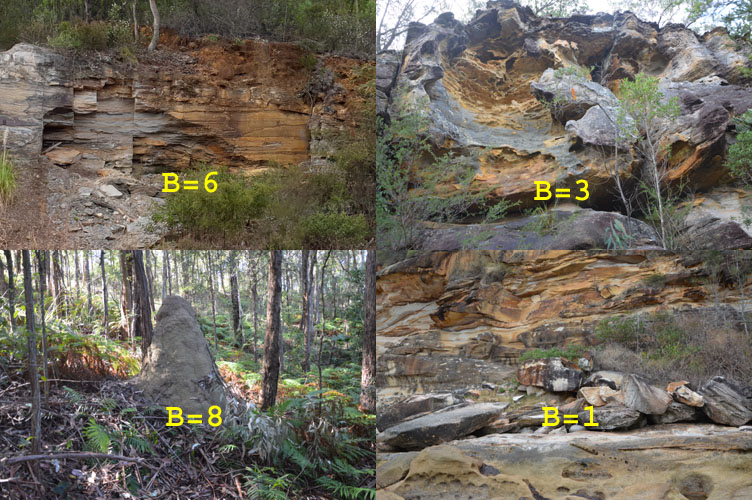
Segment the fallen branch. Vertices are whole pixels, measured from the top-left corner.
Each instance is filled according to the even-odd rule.
[[[4,461],[0,459],[0,464],[5,464],[9,465],[20,462],[41,460],[62,459],[85,459],[89,458],[100,459],[109,459],[134,462],[140,462],[144,460],[142,457],[130,457],[118,455],[111,455],[102,453],[84,452],[72,452],[68,453],[45,454],[33,455],[26,455],[13,457]]]

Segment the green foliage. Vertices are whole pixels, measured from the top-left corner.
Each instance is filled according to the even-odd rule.
[[[280,475],[274,467],[260,467],[254,464],[252,468],[245,468],[250,474],[246,476],[245,486],[247,490],[248,498],[255,500],[285,500],[289,498],[287,493],[290,489],[292,478],[292,474],[284,474]]]
[[[501,200],[489,208],[484,220],[485,223],[491,223],[499,221],[505,218],[509,210],[519,205],[520,203],[518,200],[513,203],[504,198],[501,199]]]
[[[94,451],[104,453],[108,453],[111,451],[112,443],[111,437],[105,428],[96,422],[93,418],[89,418],[89,422],[84,426],[83,433],[88,446]]]
[[[728,153],[727,165],[732,174],[745,185],[752,185],[752,111],[749,110],[735,120],[737,131],[736,142],[730,146]]]
[[[300,62],[303,67],[309,71],[313,71],[316,66],[318,61],[314,54],[310,53],[311,52],[307,52],[300,56]]]
[[[523,231],[532,232],[542,237],[543,236],[553,234],[556,232],[556,218],[554,212],[548,209],[548,207],[544,205],[540,205],[524,211],[525,216],[531,217],[531,220],[521,228]]]
[[[608,249],[624,249],[629,248],[634,238],[632,235],[630,235],[620,220],[614,219],[604,233],[604,241]]]
[[[308,217],[302,221],[302,247],[307,248],[354,248],[368,239],[369,231],[364,215],[349,215],[341,213],[318,213]]]
[[[661,123],[679,116],[678,96],[666,100],[658,87],[659,79],[638,72],[633,81],[622,79],[620,108],[617,119],[620,129],[618,133],[636,142],[636,148],[646,161],[640,185],[644,201],[642,208],[646,221],[654,227],[664,249],[677,249],[680,245],[678,239],[685,214],[679,208],[679,197],[677,193],[673,193],[664,186],[670,149],[659,144]]]
[[[129,25],[122,21],[109,22],[99,21],[88,23],[78,23],[74,24],[64,21],[57,26],[57,34],[53,36],[48,36],[47,43],[51,46],[56,48],[82,50],[101,50],[126,47],[133,43],[132,36]]]
[[[547,349],[540,349],[538,348],[526,351],[521,354],[519,358],[519,362],[530,360],[560,357],[574,361],[576,361],[587,350],[587,346],[577,345],[570,345],[563,349],[558,347],[554,347]]]
[[[469,187],[476,173],[467,158],[454,157],[450,154],[438,156],[433,152],[428,135],[430,120],[421,110],[421,105],[407,106],[402,112],[393,116],[390,123],[381,123],[376,151],[376,174],[378,190],[376,200],[376,214],[378,231],[383,245],[395,249],[409,249],[416,245],[420,236],[420,223],[425,221],[444,222],[454,222],[469,214],[472,208],[479,205],[486,193],[472,191]]]
[[[554,72],[554,77],[558,79],[565,77],[571,77],[578,78],[584,80],[591,80],[591,75],[595,68],[594,66],[569,65],[558,68]]]
[[[3,134],[3,147],[2,156],[0,156],[0,207],[8,204],[13,200],[17,185],[15,168],[11,159],[7,153],[6,146],[8,131],[7,126]]]
[[[752,34],[752,4],[747,0],[688,0],[687,2],[689,12],[688,21],[697,24],[701,28],[708,28],[720,25],[726,28],[730,35],[736,39],[749,41]]]

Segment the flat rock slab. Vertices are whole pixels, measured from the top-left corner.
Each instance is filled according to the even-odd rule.
[[[455,409],[429,414],[391,427],[376,437],[378,442],[397,449],[408,450],[418,450],[465,436],[487,425],[496,419],[509,404],[482,403]]]
[[[465,455],[499,471],[498,475],[486,476],[471,463],[465,465],[459,460],[452,462],[457,465],[447,469],[448,460],[440,456],[424,454],[419,473],[409,474],[401,483],[390,486],[387,490],[404,498],[448,498],[464,500],[487,498],[532,498],[528,483],[538,491],[540,498],[555,499],[604,498],[609,500],[666,499],[692,498],[693,485],[703,484],[707,499],[745,499],[752,483],[749,473],[752,462],[752,433],[735,428],[706,424],[672,424],[611,433],[578,432],[574,433],[551,433],[546,435],[518,434],[492,435],[448,443]],[[400,453],[378,454],[380,463],[398,458]],[[640,496],[646,491],[660,491],[662,496]],[[667,489],[675,488],[671,495],[665,496]],[[579,490],[589,496],[572,495]]]
[[[378,430],[382,431],[401,422],[406,420],[412,416],[427,412],[431,412],[454,405],[460,401],[451,393],[430,393],[424,394],[414,395],[402,400],[384,407],[380,407],[377,413],[377,426]]]
[[[46,156],[54,163],[58,165],[66,166],[70,165],[74,163],[80,159],[82,155],[80,151],[74,149],[66,148],[57,148],[47,153]]]

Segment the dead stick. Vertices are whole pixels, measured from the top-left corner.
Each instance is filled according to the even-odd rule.
[[[102,459],[109,459],[134,462],[140,462],[144,460],[142,457],[129,457],[118,455],[111,455],[102,453],[80,452],[72,452],[68,453],[47,454],[18,456],[10,458],[4,462],[8,465],[28,461],[75,458],[76,459],[85,459],[89,458]]]

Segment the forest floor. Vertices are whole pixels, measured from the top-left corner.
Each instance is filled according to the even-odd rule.
[[[38,460],[14,461],[30,453],[31,444],[29,438],[31,389],[24,376],[24,367],[19,363],[4,366],[0,362],[0,458],[0,499],[71,499],[149,498],[160,499],[199,498],[203,499],[248,498],[294,498],[307,499],[332,498],[331,494],[314,485],[305,493],[290,491],[292,483],[285,473],[275,484],[259,486],[253,472],[259,472],[262,479],[267,480],[284,466],[274,463],[276,470],[264,467],[242,467],[256,460],[245,448],[238,454],[237,446],[229,443],[222,427],[187,425],[167,427],[168,418],[163,408],[149,403],[138,389],[125,378],[108,376],[99,378],[92,370],[81,371],[82,379],[51,379],[48,396],[42,398],[42,433],[41,454],[70,455]],[[220,369],[235,403],[254,407],[259,398],[259,385],[252,385],[220,361]],[[375,468],[375,453],[368,453],[356,467],[366,470]],[[280,387],[278,403],[298,392]],[[82,359],[75,363],[79,366],[97,366],[91,359]],[[113,459],[91,458],[96,454],[113,455]]]

